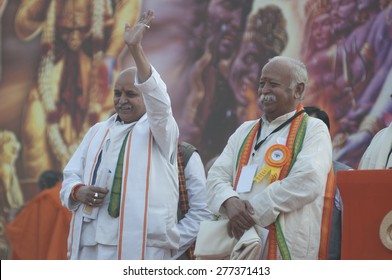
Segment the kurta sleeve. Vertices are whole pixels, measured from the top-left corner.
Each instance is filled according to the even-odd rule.
[[[167,92],[167,87],[154,67],[152,67],[152,74],[144,83],[140,84],[136,76],[135,86],[139,88],[142,92],[146,108],[149,123],[154,139],[157,143],[166,159],[172,161],[177,149],[177,143],[179,135],[179,130],[176,122],[173,116],[169,94]]]
[[[236,161],[238,154],[238,148],[245,136],[249,132],[248,129],[253,126],[253,122],[246,122],[237,129],[230,137],[226,146],[221,154],[217,159],[208,172],[207,181],[208,203],[210,209],[215,215],[225,214],[225,209],[221,207],[224,201],[231,197],[238,196],[237,192],[233,188],[234,184],[236,167]]]
[[[207,205],[206,182],[206,178],[203,164],[201,160],[200,155],[195,151],[190,158],[186,167],[185,168],[184,173],[186,181],[186,186],[189,204],[189,209],[184,218],[179,221],[178,226],[180,234],[180,241],[178,253],[172,259],[176,259],[186,251],[195,240],[200,227],[200,222],[204,220],[211,220],[213,216],[209,210]]]
[[[78,184],[83,184],[84,182],[83,174],[85,166],[88,149],[89,144],[93,136],[98,128],[98,125],[95,125],[89,130],[83,139],[81,143],[63,170],[63,174],[64,178],[62,186],[60,193],[60,198],[64,207],[68,208],[70,210],[76,210],[79,204],[72,200],[71,196],[72,188]]]

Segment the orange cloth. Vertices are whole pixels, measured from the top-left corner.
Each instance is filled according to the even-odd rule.
[[[26,205],[13,221],[7,225],[7,236],[12,246],[13,254],[12,259],[35,260],[43,260],[47,259],[56,260],[67,259],[67,241],[71,216],[71,212],[67,209],[62,207],[59,196],[59,192],[61,188],[61,181],[52,188],[43,191],[30,201]]]

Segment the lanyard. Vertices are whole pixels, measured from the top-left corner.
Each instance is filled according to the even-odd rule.
[[[391,149],[388,155],[386,162],[385,168],[388,168],[389,157],[390,159],[392,152],[392,146]],[[389,167],[390,170],[392,167]]]
[[[262,118],[260,118],[259,123],[258,131],[257,133],[256,142],[254,147],[254,151],[252,154],[253,157],[255,153],[260,147],[267,139],[270,136],[278,131],[282,129],[289,124],[297,117],[303,113],[305,112],[305,110],[301,110],[294,115],[279,126],[276,128],[262,140],[259,143],[258,140],[260,136],[262,123]]]

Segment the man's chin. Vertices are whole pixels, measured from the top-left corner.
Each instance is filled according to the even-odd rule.
[[[275,103],[275,101],[263,101],[261,104],[262,107],[267,108],[273,106]]]
[[[273,102],[266,102],[262,104],[261,105],[260,107],[263,112],[268,114],[269,113],[274,112],[276,108],[275,103]]]
[[[128,123],[132,122],[132,118],[133,119],[131,115],[127,114],[119,114],[119,116],[124,123]]]

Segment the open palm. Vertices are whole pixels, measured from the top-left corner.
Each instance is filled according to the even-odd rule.
[[[154,15],[153,11],[149,10],[150,11],[145,12],[140,19],[133,27],[128,24],[125,26],[124,39],[125,43],[129,46],[135,46],[141,43],[143,36],[144,33],[147,28],[149,28],[149,25],[152,20],[154,16]]]

